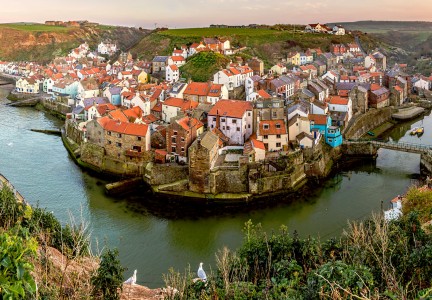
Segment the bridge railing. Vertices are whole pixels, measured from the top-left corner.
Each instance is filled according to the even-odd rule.
[[[390,149],[396,149],[408,151],[413,151],[421,153],[427,153],[432,154],[432,146],[430,145],[419,144],[406,142],[389,142],[373,140],[359,139],[357,140],[345,140],[344,143],[347,144],[355,144],[353,143],[362,144],[370,144],[375,145],[379,147]]]

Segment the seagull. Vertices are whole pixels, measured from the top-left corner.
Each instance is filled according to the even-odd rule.
[[[136,276],[137,270],[134,270],[133,276],[132,276],[125,281],[124,284],[126,284],[135,285],[136,283]]]
[[[13,142],[8,143],[7,145],[11,147],[13,144]]]
[[[198,269],[197,273],[199,278],[204,282],[206,282],[207,279],[206,274],[202,267],[203,263],[201,262]]]

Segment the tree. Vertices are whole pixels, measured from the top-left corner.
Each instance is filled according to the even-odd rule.
[[[120,299],[119,290],[122,290],[123,274],[124,268],[122,267],[118,258],[118,249],[112,250],[108,249],[102,254],[101,259],[100,265],[96,273],[91,280],[93,287],[93,293],[96,298],[101,299],[112,300],[116,300]]]

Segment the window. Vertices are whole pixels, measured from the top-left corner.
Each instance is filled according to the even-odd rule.
[[[181,137],[181,141],[184,142],[185,140],[185,138],[183,137]]]
[[[181,152],[185,152],[185,148],[183,146],[181,149]]]
[[[264,135],[264,139],[268,139],[268,135]]]
[[[275,118],[277,117],[277,112],[275,111],[272,112],[272,117]]]
[[[281,143],[276,143],[276,147],[281,147]]]
[[[213,121],[216,122],[216,117],[213,117]]]
[[[237,126],[236,131],[240,131],[240,127],[238,127]]]
[[[248,128],[251,128],[251,126],[252,125],[248,124]]]
[[[328,138],[328,142],[331,142],[329,143],[333,142],[333,139],[332,138]]]
[[[276,125],[277,130],[278,129],[282,128],[281,127],[281,126],[278,122]]]
[[[172,146],[172,152],[176,152],[176,147],[174,146]]]
[[[110,141],[108,141],[108,144],[111,145],[113,143]]]
[[[211,125],[211,129],[215,128],[214,127],[214,125]]]
[[[223,126],[222,129],[225,130],[225,126]]]
[[[172,137],[172,143],[176,143],[176,137]]]
[[[268,130],[269,129],[269,125],[267,124],[263,124],[263,128],[264,130]]]
[[[234,118],[232,121],[232,124],[236,124],[237,122],[236,118],[235,120]]]
[[[108,131],[107,133],[110,137],[111,135],[111,131]]]
[[[281,137],[281,135],[279,134],[275,136],[277,137],[275,138],[280,139]]]
[[[221,122],[225,122],[225,118],[221,118]]]
[[[173,131],[173,135],[177,135],[179,133],[177,131]]]
[[[119,133],[118,136],[120,139],[122,136],[122,134]]]
[[[118,142],[116,144],[117,147],[121,148],[122,144]]]
[[[227,126],[226,129],[229,130],[230,130],[230,126]]]
[[[251,116],[251,112],[248,112],[248,116],[250,117]]]
[[[142,139],[139,135],[137,138],[137,141],[141,141]]]

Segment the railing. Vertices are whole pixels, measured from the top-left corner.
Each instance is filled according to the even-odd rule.
[[[399,150],[407,152],[426,153],[432,153],[432,146],[430,145],[417,144],[413,143],[403,142],[387,142],[372,140],[365,140],[359,139],[357,140],[345,140],[344,143],[347,144],[371,144],[376,146],[380,148],[384,148],[394,150]]]
[[[25,203],[27,203],[25,199],[15,188],[10,182],[7,178],[0,174],[0,187],[4,185],[10,188],[14,194],[18,201],[19,202],[27,204]]]

